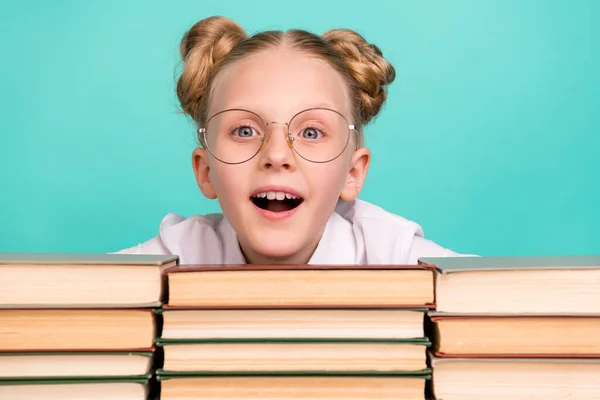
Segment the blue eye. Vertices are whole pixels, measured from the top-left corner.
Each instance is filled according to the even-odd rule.
[[[305,128],[301,133],[302,138],[311,140],[318,139],[322,137],[322,133],[318,130],[314,128]]]
[[[247,138],[250,137],[254,136],[255,133],[254,129],[248,126],[243,126],[241,127],[240,127],[235,130],[235,134],[239,137]]]

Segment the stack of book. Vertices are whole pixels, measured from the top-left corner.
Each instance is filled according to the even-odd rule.
[[[162,305],[163,283],[163,269],[177,265],[177,257],[149,256],[0,253],[0,399],[75,399],[82,400],[101,399],[144,400],[150,395],[147,383],[153,371],[153,358],[156,327],[152,308]]]
[[[419,261],[423,264],[436,267],[436,311],[428,313],[432,324],[432,352],[431,359],[433,392],[437,399],[449,400],[500,399],[600,399],[600,289],[600,256],[504,257],[426,258]]]
[[[164,365],[157,373],[161,388],[161,400],[222,398],[251,400],[276,399],[424,399],[425,382],[429,375],[426,352],[430,343],[425,336],[423,327],[424,315],[433,302],[433,271],[425,266],[244,266],[180,266],[166,270],[169,292],[168,303],[159,311],[163,320],[162,333],[157,342],[164,352]]]

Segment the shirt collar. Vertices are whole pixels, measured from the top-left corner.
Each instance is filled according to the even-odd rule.
[[[312,265],[325,265],[329,264],[344,265],[351,265],[360,262],[357,258],[357,246],[356,241],[351,223],[335,212],[333,212],[326,224],[324,231],[316,248],[308,263]],[[222,264],[247,264],[239,246],[236,232],[226,218],[223,219],[217,228],[222,239]]]
[[[359,260],[357,258],[357,245],[353,229],[352,224],[337,213],[334,212],[328,220],[324,231],[316,249],[308,263],[312,265],[325,265],[329,264],[342,265],[356,264]]]

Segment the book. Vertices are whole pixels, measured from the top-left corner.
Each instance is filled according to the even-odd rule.
[[[536,314],[542,313],[561,314],[600,314],[600,256],[592,255],[583,256],[497,257],[453,257],[423,258],[418,261],[423,265],[433,266],[436,270],[435,285],[435,297],[437,312],[459,313]]]
[[[151,372],[153,352],[74,352],[68,353],[54,352],[27,352],[25,353],[0,353],[0,380],[25,380],[89,378],[99,377],[108,378],[125,378],[142,377]]]
[[[597,399],[600,392],[600,359],[534,359],[530,358],[512,359],[499,358],[485,359],[459,358],[439,358],[431,355],[432,371],[432,389],[436,398],[446,400],[542,400],[555,399],[584,400]]]
[[[287,400],[363,400],[368,399],[391,400],[423,400],[426,377],[402,376],[254,376],[227,376],[181,377],[159,376],[161,384],[161,400],[181,400],[185,399],[208,400],[220,399],[241,400],[264,400],[268,399]]]
[[[424,337],[423,325],[425,309],[259,309],[169,309],[167,310],[158,310],[163,319],[161,340],[176,339],[202,339],[206,340],[249,339],[263,340],[274,339],[282,340],[289,339],[366,339],[370,340],[411,339]]]
[[[409,341],[370,342],[314,341],[279,342],[259,341],[248,342],[233,340],[229,342],[159,341],[158,345],[164,348],[164,366],[157,372],[161,374],[215,374],[273,373],[302,374],[306,373],[367,374],[389,373],[394,374],[422,374],[427,370],[426,351],[430,344],[427,339],[417,339]]]
[[[218,308],[398,308],[410,308],[431,307],[433,302],[433,273],[428,266],[364,266],[360,265],[344,266],[293,266],[289,265],[275,266],[244,265],[240,266],[195,266],[183,265],[165,270],[169,287],[169,297],[165,309],[173,307]]]
[[[0,351],[7,352],[46,351],[126,350],[127,351],[151,349],[154,345],[156,329],[152,309],[27,309],[17,310],[1,309],[0,314]]]
[[[434,329],[430,337],[433,344],[432,349],[438,357],[557,357],[600,357],[600,316],[582,315],[465,315],[429,312]]]
[[[126,379],[104,380],[97,379],[47,380],[12,381],[0,381],[0,399],[21,400],[102,400],[110,399],[129,400],[146,400],[149,392],[148,386],[148,378],[134,380]]]
[[[163,287],[162,273],[166,268],[177,266],[178,256],[107,254],[60,254],[38,253],[0,253],[0,308],[39,308],[150,307],[162,305]]]

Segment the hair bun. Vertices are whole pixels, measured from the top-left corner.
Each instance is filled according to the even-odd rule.
[[[247,38],[247,34],[242,27],[230,19],[218,15],[201,20],[191,27],[183,36],[180,46],[180,52],[184,65],[183,70],[177,84],[177,94],[183,111],[194,118],[197,118],[197,111],[200,103],[209,89],[209,84],[212,73],[219,64],[235,46]]]
[[[340,53],[356,84],[361,101],[361,123],[366,124],[377,115],[386,99],[387,95],[386,87],[395,80],[395,70],[391,64],[385,60],[381,51],[377,46],[369,43],[360,35],[352,30],[344,29],[335,29],[325,32],[322,36],[332,47]]]

